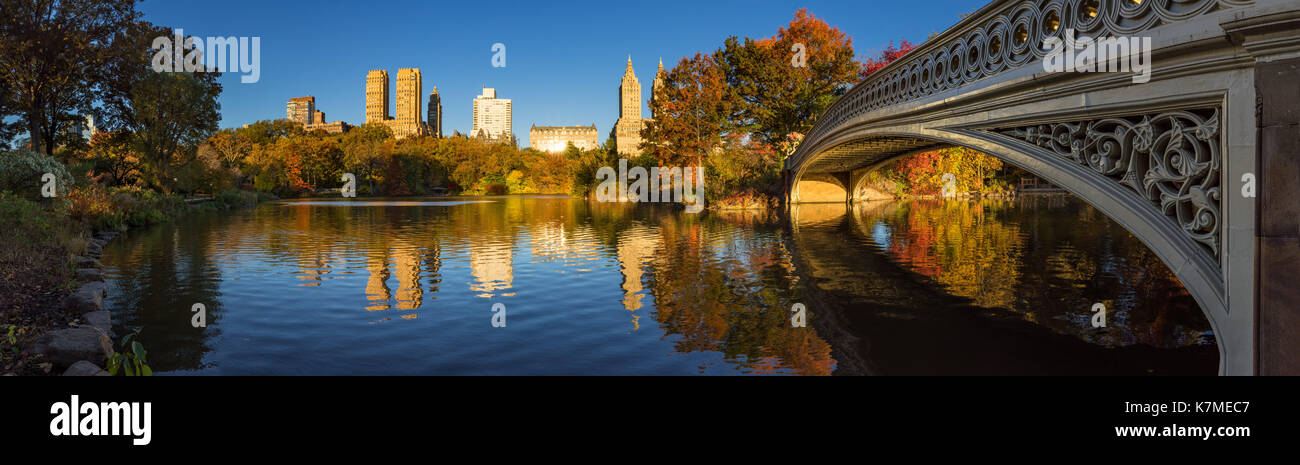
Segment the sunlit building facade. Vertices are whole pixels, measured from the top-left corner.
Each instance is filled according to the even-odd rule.
[[[288,102],[286,108],[286,119],[306,125],[317,122],[314,118],[316,113],[315,100],[313,96],[291,98]]]
[[[511,99],[498,98],[494,88],[482,88],[482,94],[474,99],[473,114],[473,126],[469,136],[495,142],[514,144],[515,140],[512,128],[512,103]]]
[[[637,156],[641,153],[640,146],[642,138],[640,134],[645,125],[651,120],[643,117],[641,95],[641,85],[636,77],[630,55],[619,88],[619,117],[614,127],[611,131],[611,137],[614,139],[617,151],[620,155]]]
[[[529,141],[531,148],[542,151],[555,153],[564,152],[570,144],[581,150],[590,150],[598,148],[598,132],[595,124],[588,126],[531,126],[529,133]]]
[[[365,116],[365,124],[381,123],[389,119],[389,79],[387,70],[371,70],[367,75],[366,81]]]

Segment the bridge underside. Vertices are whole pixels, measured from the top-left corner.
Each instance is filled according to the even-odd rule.
[[[1006,0],[977,12],[993,19],[970,19],[919,49],[880,72],[886,76],[862,83],[828,110],[786,163],[788,203],[851,202],[858,199],[866,173],[906,154],[961,145],[1001,158],[1075,194],[1133,233],[1164,261],[1201,305],[1219,343],[1222,374],[1300,374],[1300,291],[1288,284],[1300,271],[1300,160],[1300,111],[1300,5],[1278,1],[1241,2],[1218,0],[1219,10],[1204,5],[1203,13],[1147,31],[1156,43],[1149,82],[1137,84],[1130,73],[1047,73],[1038,62],[1016,67],[1003,64],[1000,73],[943,72],[945,36],[957,36],[963,47],[987,43],[988,27],[1018,22],[996,14],[1039,2]],[[1257,194],[1246,195],[1243,187],[1248,179]],[[1118,3],[1101,2],[1103,16]]]
[[[849,141],[828,149],[806,166],[803,175],[798,181],[792,194],[793,201],[804,203],[839,203],[856,200],[854,186],[863,174],[891,160],[910,154],[939,149],[949,145],[932,140],[912,137],[879,136]]]

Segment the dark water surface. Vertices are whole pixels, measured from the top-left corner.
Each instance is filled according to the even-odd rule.
[[[174,374],[804,374],[1216,374],[1219,357],[1214,338],[1197,305],[1155,255],[1115,223],[1080,201],[1059,196],[1000,201],[910,201],[856,205],[801,205],[785,216],[750,213],[686,214],[670,207],[630,207],[563,198],[404,199],[391,201],[285,201],[229,213],[193,215],[171,224],[134,230],[108,245],[103,258],[109,281],[108,305],[118,330],[140,327],[155,372]],[[808,327],[791,328],[791,308],[800,303],[807,309]],[[207,328],[191,327],[193,305],[206,307]],[[1107,326],[1092,328],[1093,305],[1107,307]],[[492,326],[495,305],[504,305],[506,327]]]

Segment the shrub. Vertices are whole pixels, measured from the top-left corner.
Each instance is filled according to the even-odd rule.
[[[74,182],[73,178],[65,166],[55,158],[44,154],[23,150],[9,152],[0,152],[0,191],[9,191],[25,198],[32,199],[40,198],[40,190],[44,183],[41,178],[47,173],[53,174],[56,180],[57,192],[59,196],[67,195]]]
[[[67,215],[74,220],[82,222],[94,230],[120,229],[124,222],[124,199],[116,199],[100,184],[91,184],[87,186],[72,190],[65,198],[65,207]]]
[[[260,201],[260,197],[257,193],[246,191],[228,190],[223,192],[217,197],[217,201],[221,204],[227,207],[246,207],[255,205]]]
[[[182,212],[186,205],[182,197],[175,195],[160,194],[155,191],[133,187],[122,187],[107,189],[98,184],[92,184],[82,188],[74,189],[67,197],[65,205],[68,216],[87,225],[93,230],[120,229],[124,226],[141,226],[159,223]]]

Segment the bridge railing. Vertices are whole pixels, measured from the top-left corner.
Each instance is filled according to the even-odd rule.
[[[962,87],[982,79],[1041,60],[1050,50],[1044,47],[1046,39],[1053,37],[1064,40],[1066,30],[1075,30],[1075,37],[1106,37],[1132,35],[1169,23],[1184,20],[1218,9],[1251,5],[1252,0],[997,0],[978,10],[947,30],[859,82],[827,109],[804,138],[803,142],[815,141],[827,132],[865,113]],[[806,154],[802,143],[789,163],[798,163]]]

